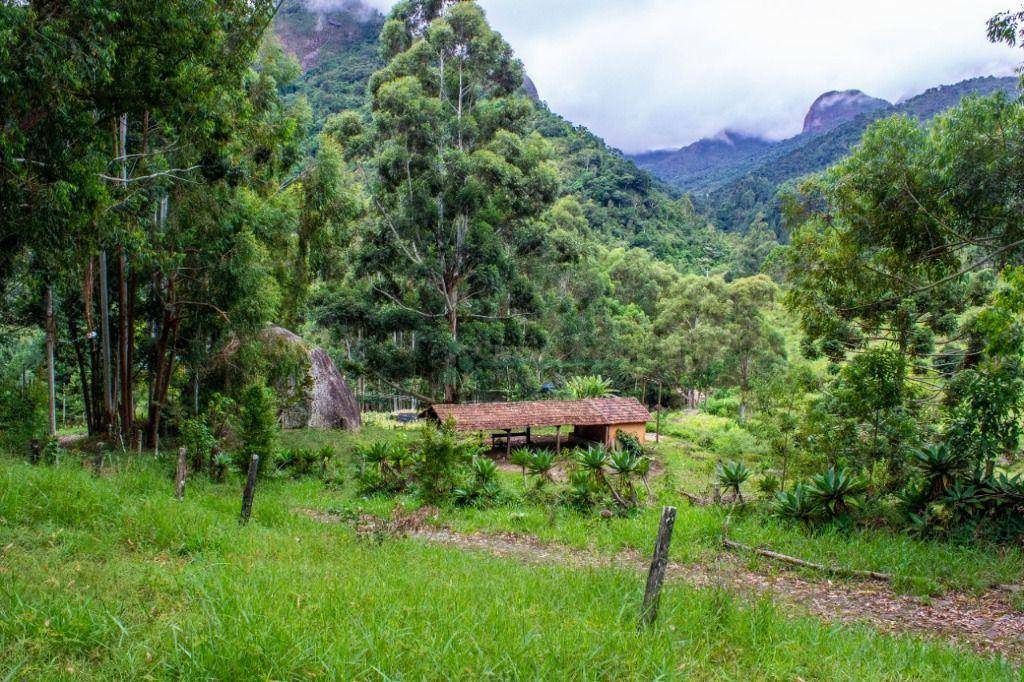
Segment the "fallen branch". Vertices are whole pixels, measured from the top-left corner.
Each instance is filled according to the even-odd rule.
[[[692,505],[702,507],[712,506],[716,504],[713,500],[697,496],[682,490],[678,492],[692,504]]]
[[[893,578],[892,574],[831,566],[815,563],[773,551],[754,547],[733,541],[723,536],[723,543],[726,548],[754,553],[772,559],[800,567],[813,569],[831,575],[867,579],[885,582],[891,582]]]

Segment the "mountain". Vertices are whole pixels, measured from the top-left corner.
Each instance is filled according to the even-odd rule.
[[[824,133],[834,129],[840,125],[861,115],[893,106],[887,101],[869,96],[859,90],[848,90],[844,91],[833,91],[822,94],[812,105],[805,118],[802,133],[807,134],[815,134]]]
[[[378,53],[378,36],[385,19],[378,11],[358,0],[344,0],[332,2],[318,1],[313,6],[324,8],[317,11],[308,10],[306,0],[286,0],[276,16],[273,28],[284,49],[296,57],[303,70],[299,90],[308,97],[316,120],[321,121],[332,113],[360,107],[365,100],[365,88],[371,74],[382,66]]]
[[[648,249],[658,257],[691,268],[708,254],[724,253],[718,241],[722,236],[707,228],[693,212],[689,202],[676,200],[669,188],[586,129],[563,119],[540,102],[535,85],[527,76],[522,91],[536,102],[532,125],[554,148],[554,158],[561,171],[564,193],[580,201],[591,236],[605,244],[634,246]],[[378,34],[385,18],[360,0],[286,0],[274,23],[274,32],[286,51],[294,55],[303,69],[295,92],[309,98],[317,124],[333,113],[364,106],[366,86],[371,74],[382,65],[378,53]]]
[[[728,232],[745,231],[759,214],[764,216],[772,227],[779,229],[781,223],[777,196],[780,188],[808,174],[820,171],[840,160],[858,143],[867,127],[879,119],[895,115],[906,115],[924,121],[955,106],[966,96],[987,96],[997,92],[1018,93],[1019,81],[1016,77],[981,77],[934,88],[897,104],[890,104],[855,91],[825,94],[812,105],[805,120],[805,131],[794,137],[768,145],[750,155],[738,154],[720,157],[718,162],[704,164],[703,170],[684,173],[679,170],[702,167],[694,158],[706,146],[697,143],[663,156],[645,154],[631,157],[641,166],[690,196],[698,210],[719,228]]]
[[[717,168],[731,166],[757,157],[771,147],[773,143],[765,139],[732,131],[724,131],[716,137],[703,139],[679,150],[662,150],[636,155],[629,157],[636,163],[668,183],[685,190],[700,184],[702,178]]]

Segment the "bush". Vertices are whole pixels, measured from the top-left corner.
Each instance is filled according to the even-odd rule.
[[[707,398],[703,407],[704,411],[715,416],[731,418],[739,418],[740,401],[738,397],[727,394],[721,394]]]
[[[389,492],[397,492],[407,489],[410,484],[409,467],[413,462],[412,455],[408,449],[396,443],[378,441],[357,449],[357,455],[360,460],[360,467],[357,478],[363,493]]]
[[[295,448],[287,450],[281,452],[277,460],[277,468],[282,471],[285,471],[296,477],[310,474],[320,469],[322,465],[321,462],[320,452],[310,448]]]
[[[31,381],[24,388],[17,380],[4,380],[0,385],[0,448],[13,454],[28,455],[31,441],[35,439],[41,440],[46,436],[48,429],[46,384],[39,381]]]
[[[773,474],[766,474],[757,484],[758,489],[762,496],[769,499],[773,498],[781,489],[781,483],[778,477]]]
[[[212,433],[204,421],[199,419],[187,419],[182,424],[181,428],[182,444],[187,448],[192,468],[195,471],[201,470],[211,458],[217,442]]]
[[[251,456],[255,454],[260,457],[259,472],[268,471],[266,463],[273,461],[276,454],[278,427],[274,397],[272,391],[264,385],[257,383],[249,386],[243,391],[240,399],[239,434],[241,449],[236,453],[235,462],[240,471],[247,471]]]
[[[781,518],[807,523],[813,519],[817,511],[817,507],[805,483],[797,483],[791,491],[781,491],[777,493],[771,507],[772,513]]]
[[[435,501],[445,498],[454,491],[465,474],[474,457],[480,454],[481,446],[459,439],[452,423],[446,423],[438,427],[429,424],[423,427],[421,439],[417,445],[417,455],[413,473],[420,487],[422,496],[428,501]]]

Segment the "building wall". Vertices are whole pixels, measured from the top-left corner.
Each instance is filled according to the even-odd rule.
[[[611,441],[614,443],[616,438],[617,433],[621,431],[634,436],[638,439],[641,444],[644,444],[646,439],[646,423],[639,423],[635,424],[625,424],[612,427]]]
[[[631,424],[583,426],[574,426],[574,436],[578,439],[586,440],[598,443],[602,443],[610,447],[615,445],[617,433],[621,431],[633,435],[638,438],[641,444],[645,443],[646,431],[646,423]]]

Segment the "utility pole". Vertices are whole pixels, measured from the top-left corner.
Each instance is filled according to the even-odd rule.
[[[52,284],[46,288],[46,348],[47,360],[48,396],[49,435],[54,438],[57,432],[56,419],[55,357],[56,329],[54,317],[53,295]]]

